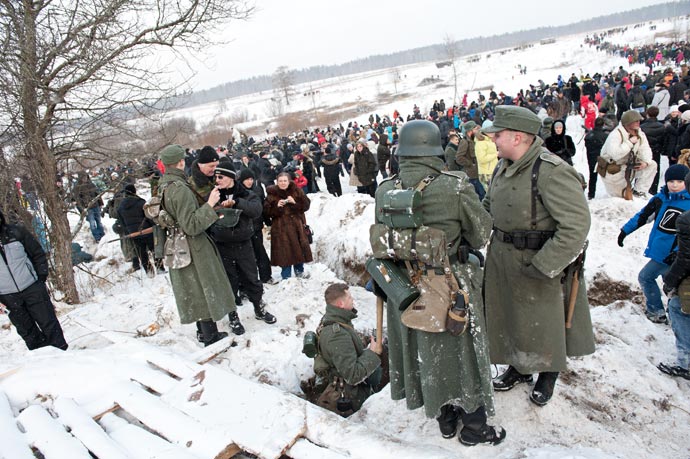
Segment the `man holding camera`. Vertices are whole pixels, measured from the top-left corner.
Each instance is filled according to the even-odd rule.
[[[346,417],[359,410],[364,401],[373,393],[373,388],[379,384],[381,379],[381,359],[382,345],[372,337],[369,346],[365,348],[364,344],[352,325],[352,320],[358,316],[347,283],[334,283],[325,290],[326,311],[317,330],[318,338],[318,352],[314,365],[315,373],[328,384],[317,400],[318,405]]]
[[[624,197],[624,193],[629,180],[632,187],[632,195],[646,198],[655,176],[657,169],[648,140],[645,134],[640,128],[640,123],[643,119],[640,113],[635,110],[627,110],[622,116],[619,124],[608,136],[602,148],[600,157],[607,162],[606,173],[601,178],[609,195],[613,197]],[[631,165],[635,171],[626,172]]]

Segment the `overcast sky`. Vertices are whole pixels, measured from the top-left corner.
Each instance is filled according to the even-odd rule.
[[[257,11],[249,21],[229,23],[224,35],[231,42],[218,48],[210,48],[207,55],[192,63],[198,74],[192,79],[192,90],[206,89],[226,82],[263,74],[272,74],[277,67],[283,65],[296,69],[317,65],[337,64],[376,54],[388,53],[442,42],[446,33],[458,39],[492,35],[544,26],[563,25],[598,16],[665,2],[667,0],[633,0],[619,1],[585,0],[559,3],[529,0],[495,0],[491,2],[448,0],[409,0],[387,1],[349,0],[342,2],[323,0],[255,0]]]

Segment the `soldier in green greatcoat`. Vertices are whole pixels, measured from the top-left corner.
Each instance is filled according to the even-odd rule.
[[[566,370],[566,356],[580,356],[594,353],[594,341],[583,270],[580,262],[590,225],[590,214],[578,174],[574,168],[542,147],[543,141],[536,136],[541,126],[539,118],[527,108],[509,106],[498,106],[493,126],[482,130],[494,138],[500,160],[483,203],[493,218],[493,231],[486,262],[484,293],[491,361],[496,364],[509,364],[508,370],[494,381],[494,390],[507,391],[520,382],[532,382],[532,373],[540,373],[529,399],[541,407],[551,399],[559,372]],[[571,304],[573,313],[571,328],[565,326]],[[576,272],[579,284],[571,302],[573,282]]]
[[[479,249],[487,242],[491,227],[490,216],[482,207],[472,185],[464,172],[444,172],[445,164],[439,128],[429,121],[415,120],[405,124],[400,132],[398,153],[400,168],[399,176],[403,188],[414,187],[429,175],[437,177],[423,190],[421,204],[423,224],[444,231],[449,245],[448,250],[452,270],[460,286],[469,293],[469,329],[459,336],[453,336],[449,332],[431,333],[409,328],[402,324],[399,304],[386,303],[388,333],[391,395],[394,400],[405,399],[410,410],[424,406],[427,417],[437,417],[442,435],[446,438],[454,437],[460,418],[463,426],[458,438],[465,446],[480,443],[498,444],[506,437],[505,429],[487,425],[487,415],[494,415],[494,406],[488,348],[485,332],[484,309],[481,292],[482,272],[477,258],[457,256],[462,245],[466,248]],[[376,193],[376,215],[379,215],[385,193],[396,189],[395,176],[382,182]]]
[[[345,416],[357,411],[370,395],[381,380],[380,354],[383,346],[372,337],[369,346],[365,348],[362,338],[355,331],[352,322],[358,315],[347,284],[337,283],[329,286],[324,293],[326,304],[326,312],[319,325],[318,340],[319,352],[315,360],[315,372],[327,385],[317,402],[320,406]],[[350,406],[337,406],[341,393],[351,401]],[[333,391],[335,396],[328,397]]]
[[[205,231],[219,219],[213,207],[219,201],[220,195],[218,189],[212,189],[206,202],[195,193],[185,179],[184,168],[184,149],[178,145],[170,145],[161,150],[160,157],[167,169],[159,183],[160,192],[163,193],[163,206],[186,236],[192,263],[180,269],[169,268],[170,278],[181,322],[184,324],[197,322],[199,341],[208,345],[226,336],[227,333],[218,331],[215,321],[219,320],[226,314],[230,314],[230,320],[237,315],[231,286],[222,264],[216,247]]]

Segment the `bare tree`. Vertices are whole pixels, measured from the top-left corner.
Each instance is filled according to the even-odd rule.
[[[108,153],[109,140],[126,130],[122,121],[146,109],[158,107],[157,101],[176,92],[176,85],[168,80],[171,74],[151,60],[161,50],[171,50],[179,56],[180,51],[201,52],[209,47],[209,37],[218,36],[222,25],[233,19],[247,19],[254,9],[242,0],[0,0],[0,37],[4,51],[0,56],[0,132],[11,144],[17,160],[31,162],[32,177],[48,219],[55,283],[66,302],[79,302],[70,259],[70,227],[55,182],[57,172],[68,162],[87,150]]]
[[[290,106],[290,101],[289,99],[292,93],[292,87],[294,84],[294,72],[290,70],[287,66],[280,66],[275,71],[273,75],[273,86],[274,92],[284,98],[286,106]]]
[[[457,41],[449,34],[445,34],[443,38],[443,48],[446,59],[450,62],[453,72],[454,90],[453,105],[457,104],[458,94],[458,76],[456,64],[456,61],[460,53]]]

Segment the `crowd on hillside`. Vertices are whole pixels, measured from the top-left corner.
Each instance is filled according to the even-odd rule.
[[[270,325],[277,321],[263,300],[264,285],[280,282],[272,276],[271,266],[279,266],[281,279],[308,276],[304,265],[314,260],[310,246],[314,238],[306,218],[311,194],[325,191],[337,197],[342,195],[344,179],[360,193],[375,197],[380,182],[399,172],[399,132],[410,121],[427,120],[437,127],[447,171],[464,171],[479,201],[483,200],[498,169],[499,151],[495,138],[505,127],[494,127],[498,113],[521,107],[542,119],[535,141],[560,160],[547,155],[552,165],[572,164],[577,145],[584,141],[590,173],[579,178],[588,198],[595,199],[598,181],[612,197],[630,199],[635,196],[647,199],[647,205],[622,228],[617,243],[623,248],[626,236],[652,221],[652,231],[645,255],[651,259],[638,276],[646,298],[645,315],[654,323],[671,323],[678,342],[678,363],[659,364],[661,372],[690,380],[690,326],[677,295],[690,268],[690,227],[676,239],[676,222],[690,221],[690,194],[686,189],[690,149],[690,77],[685,61],[686,43],[629,48],[610,47],[597,35],[587,43],[632,58],[631,63],[648,64],[650,58],[658,68],[644,73],[620,67],[615,71],[557,77],[551,84],[540,80],[514,93],[494,90],[477,93],[473,101],[467,93],[456,103],[448,103],[442,98],[430,101],[427,110],[414,103],[409,112],[373,113],[364,121],[309,129],[285,135],[231,138],[226,145],[189,148],[173,145],[145,161],[57,176],[57,188],[63,192],[66,207],[73,206],[88,220],[94,241],[100,241],[106,233],[100,218],[107,213],[116,222],[113,227],[132,272],[144,269],[152,276],[164,272],[163,258],[167,267],[191,261],[163,246],[166,242],[162,215],[152,214],[147,201],[139,196],[140,179],[149,179],[152,197],[164,195],[163,202],[185,215],[182,207],[199,216],[176,223],[188,234],[208,234],[203,243],[195,243],[197,274],[185,277],[170,272],[182,323],[197,322],[197,339],[206,346],[227,336],[214,323],[227,313],[231,332],[241,336],[245,331],[234,306],[248,300],[253,305],[255,318]],[[29,177],[17,181],[17,191],[29,209],[40,207]],[[198,312],[208,306],[188,299],[210,295],[225,299],[211,307],[211,319],[199,320]],[[585,134],[576,142],[566,131],[566,118],[574,117],[583,124]],[[656,281],[664,275],[664,292],[672,299],[667,313]],[[192,190],[187,199],[174,191],[182,182]],[[49,250],[43,229],[34,228],[45,251]],[[271,236],[270,254],[266,251],[263,240],[266,226]],[[661,157],[667,157],[670,168],[660,176]],[[169,245],[171,232],[180,230],[176,226],[167,228]],[[106,204],[102,198],[106,192],[114,192]],[[76,254],[73,263],[89,260]]]

